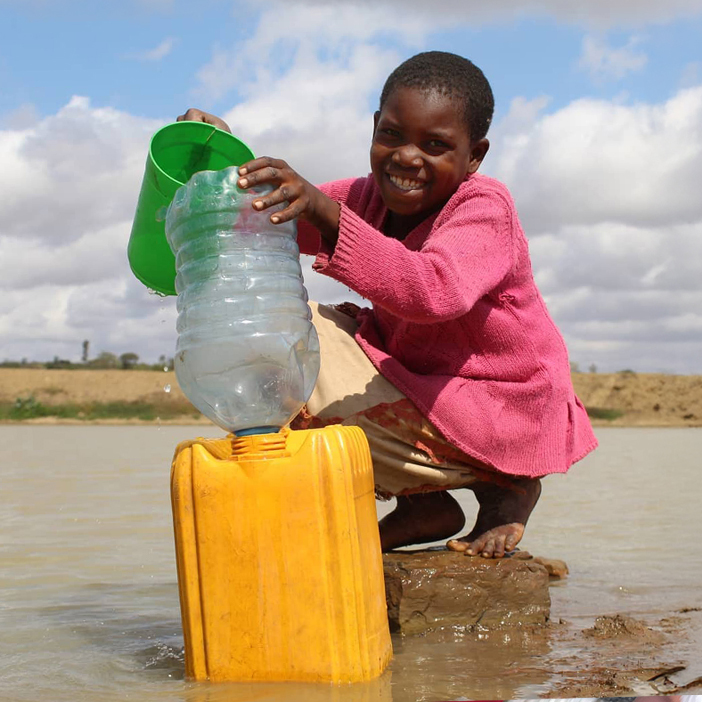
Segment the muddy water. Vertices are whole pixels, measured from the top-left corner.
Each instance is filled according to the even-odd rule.
[[[395,657],[390,673],[374,684],[342,688],[290,685],[204,685],[185,682],[168,486],[170,457],[177,442],[200,434],[203,428],[157,427],[0,426],[3,453],[0,468],[0,700],[41,702],[135,700],[206,702],[317,700],[404,702],[422,700],[556,696],[567,670],[589,665],[598,649],[579,648],[577,637],[532,633],[447,635],[394,641]],[[522,545],[532,553],[567,560],[571,571],[570,579],[552,586],[552,616],[576,630],[589,627],[597,615],[623,613],[654,622],[679,610],[702,607],[701,484],[698,472],[702,450],[702,430],[600,429],[601,449],[572,470],[570,476],[549,478]],[[685,661],[702,661],[701,618],[691,617],[668,656]],[[475,510],[471,493],[466,492],[463,499],[470,517]]]

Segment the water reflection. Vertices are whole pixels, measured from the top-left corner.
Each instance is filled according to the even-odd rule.
[[[183,692],[182,702],[261,702],[265,701],[286,702],[393,702],[391,687],[392,673],[386,673],[379,679],[369,682],[343,686],[283,683],[258,683],[254,684],[230,683],[207,684],[203,683],[191,684]]]

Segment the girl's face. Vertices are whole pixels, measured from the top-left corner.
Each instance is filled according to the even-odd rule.
[[[455,192],[467,175],[477,170],[489,147],[487,139],[472,142],[464,116],[454,100],[437,92],[411,88],[397,88],[388,97],[381,111],[375,114],[375,126],[370,156],[372,173],[380,189],[384,203],[392,212],[401,215],[429,214],[441,208]]]

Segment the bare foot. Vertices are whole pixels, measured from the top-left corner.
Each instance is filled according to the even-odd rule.
[[[539,479],[518,479],[513,481],[517,489],[513,490],[488,483],[480,483],[472,487],[480,506],[475,525],[471,532],[462,538],[448,542],[447,547],[452,550],[472,555],[480,555],[487,558],[501,558],[516,547],[522,537],[529,517],[541,494],[541,484]]]
[[[461,530],[465,524],[465,516],[457,501],[446,491],[438,491],[397,497],[397,507],[379,522],[382,552],[386,552],[405,546],[430,542],[447,538]]]

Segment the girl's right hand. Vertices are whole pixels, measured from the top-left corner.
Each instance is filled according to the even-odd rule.
[[[225,121],[216,116],[195,108],[190,108],[182,115],[178,116],[176,121],[194,121],[201,122],[212,125],[227,132],[231,133],[231,129]]]
[[[299,217],[308,221],[319,230],[323,238],[334,245],[338,237],[340,210],[339,204],[328,197],[301,176],[283,160],[266,157],[260,157],[239,166],[239,188],[246,189],[256,185],[266,184],[273,186],[273,191],[253,201],[252,206],[256,211],[263,211],[275,205],[286,203],[285,209],[274,211],[269,220],[274,224],[283,223]]]

